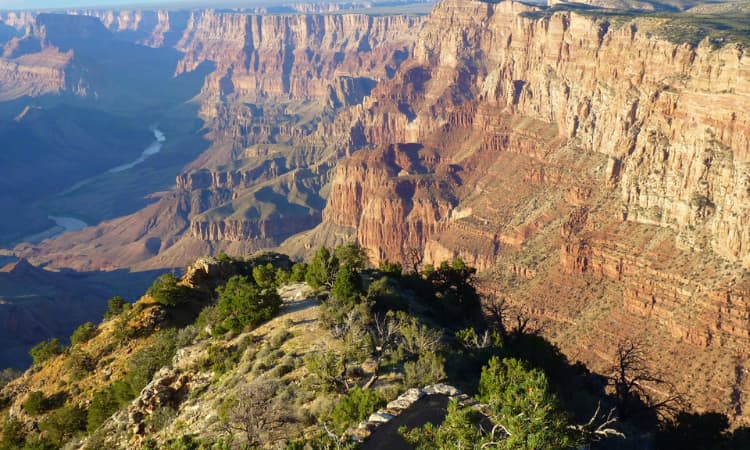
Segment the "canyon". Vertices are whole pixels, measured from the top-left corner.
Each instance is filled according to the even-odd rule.
[[[603,17],[563,11],[540,17],[532,7],[512,2],[489,4],[445,1],[436,7],[415,45],[413,55],[394,78],[378,85],[357,112],[365,137],[375,148],[356,153],[337,167],[322,222],[349,229],[376,261],[387,259],[409,264],[410,249],[420,249],[423,263],[435,264],[458,257],[485,272],[480,277],[487,297],[503,298],[537,320],[540,328],[569,355],[597,370],[607,371],[615,348],[624,338],[639,341],[647,349],[656,369],[668,375],[699,407],[720,410],[741,423],[748,423],[746,402],[750,387],[745,376],[750,322],[750,285],[748,242],[750,121],[740,112],[750,100],[750,62],[743,48],[731,44],[716,48],[706,41],[694,47],[653,37],[658,29],[653,22],[613,23]]]
[[[150,195],[146,208],[40,244],[20,243],[13,252],[34,264],[82,271],[147,270],[182,267],[203,254],[240,254],[276,247],[296,256],[307,256],[319,246],[355,240],[367,249],[374,265],[384,260],[435,265],[458,256],[481,272],[478,277],[486,299],[503,299],[534,320],[538,329],[571,359],[603,373],[610,369],[618,343],[634,339],[645,349],[653,369],[679,387],[696,411],[721,411],[737,426],[750,424],[750,365],[750,119],[744,112],[750,101],[750,60],[742,44],[706,38],[694,45],[669,38],[662,16],[625,16],[559,6],[553,10],[517,3],[444,0],[428,16],[343,14],[270,15],[208,11],[136,13],[86,12],[114,36],[160,51],[175,51],[173,76],[185,77],[210,67],[190,94],[210,147],[184,163],[172,186]],[[16,95],[3,86],[19,86],[36,96],[64,90],[83,97],[91,90],[86,83],[65,84],[60,71],[71,59],[64,45],[17,57],[22,37],[7,46],[0,92]],[[7,26],[16,30],[36,19],[18,15],[3,17]],[[53,55],[43,68],[32,60],[45,51]]]

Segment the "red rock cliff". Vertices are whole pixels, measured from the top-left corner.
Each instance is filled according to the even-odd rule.
[[[184,34],[177,47],[186,54],[177,69],[177,74],[193,70],[204,61],[211,61],[217,64],[215,73],[207,79],[203,93],[207,95],[223,95],[232,94],[248,97],[284,96],[294,98],[318,97],[325,95],[331,82],[335,77],[354,74],[377,79],[385,76],[388,70],[394,70],[398,63],[393,58],[406,53],[413,39],[414,29],[418,28],[423,19],[411,16],[396,16],[378,17],[363,15],[251,15],[203,11],[192,14]]]
[[[614,344],[625,337],[637,337],[655,342],[652,357],[673,373],[677,384],[714,386],[718,394],[689,393],[699,406],[719,408],[740,422],[745,422],[750,383],[740,376],[749,346],[750,230],[750,118],[743,111],[750,102],[750,57],[733,43],[716,49],[706,43],[693,47],[655,38],[658,22],[611,23],[604,19],[567,12],[543,16],[529,6],[511,2],[494,4],[448,0],[437,6],[418,38],[412,56],[393,79],[379,84],[357,113],[357,125],[374,148],[339,165],[323,222],[356,228],[358,239],[376,259],[402,259],[405,248],[422,245],[426,262],[439,262],[459,255],[485,271],[485,290],[506,296],[547,324],[545,330],[564,350],[597,368],[606,368]],[[435,164],[423,166],[433,185],[396,191],[398,165],[381,167],[398,143],[420,143],[423,154],[436,154]],[[699,365],[712,361],[715,372],[698,371],[676,354],[689,355]],[[424,204],[423,198],[433,199],[414,222],[415,212],[405,205]]]

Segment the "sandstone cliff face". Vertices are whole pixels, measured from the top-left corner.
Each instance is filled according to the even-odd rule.
[[[185,33],[176,47],[186,54],[177,69],[177,74],[194,70],[204,61],[211,61],[217,64],[215,73],[207,79],[203,94],[215,96],[233,94],[250,97],[283,96],[293,98],[319,97],[325,95],[331,80],[339,76],[355,74],[377,79],[397,67],[399,55],[403,58],[413,37],[413,31],[423,19],[409,16],[376,17],[361,15],[294,15],[286,16],[270,15],[262,16],[201,11],[193,14],[188,22]]]
[[[371,250],[370,256],[376,260],[391,258],[405,261],[411,249],[418,249],[424,246],[424,238],[442,230],[456,201],[450,193],[456,182],[450,173],[437,174],[428,167],[434,166],[435,156],[421,151],[421,146],[412,144],[390,146],[372,151],[362,150],[352,158],[340,163],[332,180],[332,187],[327,206],[323,213],[323,220],[339,227],[356,229],[358,239],[363,246]]]
[[[100,20],[107,29],[134,42],[152,47],[158,47],[173,46],[184,31],[189,13],[181,11],[153,10],[76,10],[69,13],[95,17]]]
[[[742,423],[750,385],[735,374],[749,344],[748,291],[750,196],[750,119],[742,112],[750,100],[750,61],[743,50],[731,44],[717,49],[705,43],[694,48],[653,38],[654,22],[615,23],[570,12],[558,12],[546,17],[523,4],[446,1],[437,6],[416,42],[413,54],[393,79],[380,83],[355,114],[357,129],[376,149],[369,156],[356,155],[337,169],[323,223],[356,228],[357,240],[370,249],[374,259],[404,259],[403,250],[417,244],[423,248],[424,261],[435,263],[458,256],[486,271],[486,291],[508,297],[547,325],[547,333],[566,350],[599,369],[608,366],[607,356],[619,338],[651,336],[656,343],[653,358],[676,373],[675,380],[686,387],[692,383],[681,359],[669,356],[683,351],[699,361],[715,361],[717,374],[699,373],[696,380],[707,385],[731,386],[715,397],[692,393],[697,404],[723,409]],[[454,173],[456,182],[429,187],[430,195],[453,199],[420,216],[420,226],[413,226],[412,213],[402,206],[417,202],[417,191],[388,189],[394,174],[372,165],[370,161],[386,160],[390,148],[400,142],[417,142],[440,157],[428,172]]]
[[[5,12],[0,12],[0,23],[12,28],[16,29],[19,33],[24,31],[28,27],[32,26],[36,19],[36,14],[28,11],[9,11]]]
[[[739,113],[750,98],[750,64],[740,49],[730,46],[715,51],[706,46],[691,48],[653,39],[637,31],[637,24],[614,28],[607,22],[563,12],[537,20],[520,15],[532,8],[508,2],[497,4],[444,2],[435,11],[415,47],[412,67],[406,69],[399,85],[376,89],[370,102],[367,131],[370,142],[423,142],[442,127],[481,129],[488,146],[502,146],[519,151],[532,136],[520,136],[518,142],[508,142],[500,124],[488,123],[487,111],[506,112],[556,127],[559,137],[585,151],[609,156],[605,176],[620,194],[623,220],[673,229],[677,244],[687,248],[702,244],[729,260],[748,264],[748,221],[749,214],[747,165],[750,148],[750,120]],[[463,82],[478,106],[459,109],[456,104],[456,84]],[[396,89],[393,102],[378,93]],[[402,112],[406,103],[416,112]]]
[[[5,101],[25,96],[37,97],[45,94],[58,93],[64,90],[67,86],[65,68],[72,57],[72,53],[62,53],[53,48],[37,54],[10,60],[0,58],[0,100]]]

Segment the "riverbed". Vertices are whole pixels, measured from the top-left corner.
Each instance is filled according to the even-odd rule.
[[[150,157],[159,153],[167,139],[165,134],[156,127],[150,128],[156,140],[146,148],[137,159],[131,162],[117,166],[106,171],[105,174],[122,172],[130,169],[142,163]],[[100,174],[83,180],[76,183],[72,186],[61,193],[60,195],[65,195],[78,189],[88,184],[95,179],[102,175]]]
[[[36,234],[25,237],[22,241],[34,243],[38,243],[46,239],[52,239],[57,237],[64,233],[72,231],[78,231],[90,225],[76,217],[60,216],[53,216],[51,215],[47,217],[55,222],[56,226]],[[128,163],[120,165],[108,170],[103,174],[123,172],[132,168],[142,163],[150,157],[159,153],[166,141],[166,135],[156,127],[149,128],[153,134],[155,139],[141,154],[137,159]],[[59,195],[64,195],[83,187],[102,175],[102,174],[79,181]]]
[[[137,159],[129,163],[118,166],[109,170],[108,173],[115,173],[124,171],[130,169],[143,162],[150,157],[160,152],[164,142],[166,142],[166,137],[164,133],[153,126],[151,129],[155,137],[156,141],[147,147]]]

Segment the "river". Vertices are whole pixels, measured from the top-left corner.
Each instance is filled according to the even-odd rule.
[[[85,222],[79,219],[74,218],[70,217],[58,216],[47,216],[55,222],[58,227],[62,227],[64,230],[58,234],[70,231],[78,231],[88,226]]]
[[[55,238],[66,232],[73,231],[78,231],[88,226],[86,222],[73,217],[59,216],[51,216],[47,216],[56,223],[55,227],[27,237],[23,239],[23,241],[35,243],[41,242],[42,240]],[[116,173],[128,170],[140,164],[150,157],[160,152],[166,139],[165,133],[153,126],[151,130],[156,140],[146,148],[137,159],[129,163],[118,166],[108,170],[104,173]],[[62,196],[86,185],[101,175],[97,175],[78,182],[61,193]]]
[[[162,131],[155,127],[150,128],[156,140],[146,148],[136,160],[113,168],[106,171],[105,174],[122,172],[130,169],[140,164],[150,157],[160,152],[166,139],[165,135]],[[65,195],[74,191],[88,184],[101,175],[97,175],[83,180],[76,183],[69,188],[63,191],[60,195]]]
[[[165,134],[153,126],[151,129],[155,137],[156,141],[147,147],[137,159],[129,163],[118,166],[109,170],[108,173],[115,173],[127,170],[143,162],[150,157],[160,152],[163,144],[166,140]]]
[[[56,226],[41,232],[24,237],[21,241],[33,243],[35,244],[47,239],[53,239],[69,231],[78,231],[88,226],[88,224],[81,220],[73,217],[57,216],[50,216],[47,218],[55,222]]]

